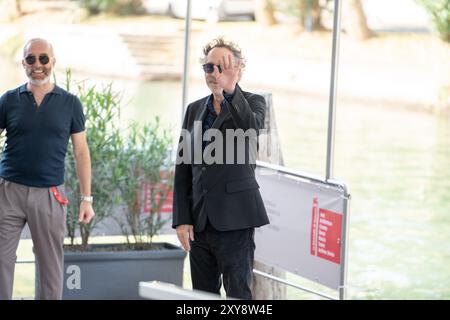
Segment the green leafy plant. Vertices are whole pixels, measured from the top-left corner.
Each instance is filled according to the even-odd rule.
[[[161,212],[162,207],[173,186],[173,164],[170,156],[172,144],[172,140],[169,130],[162,129],[158,116],[154,121],[141,125],[134,123],[129,127],[123,146],[123,152],[120,157],[120,171],[124,173],[124,177],[119,184],[120,194],[124,204],[124,214],[116,219],[127,239],[127,244],[135,249],[147,249],[151,246],[153,238],[167,221],[162,219]],[[149,212],[143,213],[146,206]]]
[[[102,13],[109,13],[121,15],[130,15],[141,14],[145,12],[143,7],[142,0],[80,0],[81,6],[87,9],[90,15],[94,15]]]
[[[450,0],[415,0],[426,9],[430,16],[432,20],[433,26],[436,31],[441,39],[446,42],[450,42]]]
[[[79,83],[72,81],[69,70],[66,77],[66,88],[69,92],[73,85],[76,89],[76,93],[83,105],[86,118],[86,134],[90,150],[92,173],[92,193],[95,198],[95,205],[96,217],[88,224],[78,224],[79,204],[80,195],[73,150],[69,145],[66,161],[66,173],[65,180],[69,203],[67,218],[67,232],[73,246],[77,229],[79,229],[82,241],[81,245],[82,249],[86,249],[93,229],[106,218],[112,215],[113,209],[121,202],[117,187],[123,175],[118,164],[121,153],[122,139],[119,128],[120,114],[120,95],[113,93],[112,83],[100,88],[94,85],[87,85],[85,81]]]
[[[119,129],[121,97],[112,91],[112,84],[99,88],[94,85],[89,86],[84,82],[77,83],[71,80],[71,74],[68,70],[66,80],[66,90],[70,90],[72,86],[76,86],[76,93],[83,105],[86,118],[86,133],[90,150],[92,167],[92,193],[94,197],[94,207],[96,214],[92,222],[86,225],[78,223],[78,209],[80,197],[72,147],[67,155],[66,184],[70,202],[67,219],[67,228],[69,237],[73,246],[78,228],[82,239],[81,250],[87,250],[92,230],[104,219],[113,216],[114,209],[123,208],[123,215],[114,217],[119,224],[123,233],[126,237],[128,246],[138,250],[150,247],[154,236],[157,235],[166,222],[161,216],[161,210],[164,203],[173,186],[173,163],[171,159],[172,141],[170,130],[162,128],[159,117],[143,125],[133,122],[124,129]],[[149,212],[143,213],[143,188],[149,192],[146,199]]]

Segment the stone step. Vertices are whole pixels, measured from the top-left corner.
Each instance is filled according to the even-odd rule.
[[[158,41],[152,41],[144,39],[140,40],[136,40],[130,41],[132,40],[122,38],[122,40],[128,47],[140,49],[141,48],[150,48],[161,49],[170,48],[168,49],[177,48],[183,48],[183,42],[179,41],[162,42]]]
[[[147,35],[125,34],[120,34],[118,35],[127,41],[151,42],[170,43],[176,41],[178,41],[183,42],[184,38],[184,35],[180,34],[181,35]]]
[[[182,68],[180,65],[180,67],[172,65],[164,65],[150,64],[148,65],[142,65],[141,70],[142,68],[142,73],[151,73],[149,72],[161,73],[165,72],[172,73],[180,73],[182,72]]]
[[[171,50],[164,50],[156,48],[138,49],[127,47],[128,49],[133,55],[142,57],[149,56],[155,57],[156,56],[167,57],[165,56],[175,57],[179,55],[181,51],[181,54],[183,51],[175,49]]]
[[[182,75],[183,41],[183,36],[173,35],[169,36],[165,35],[146,35],[124,34],[120,34],[120,36],[140,70],[140,78],[146,80],[180,80]]]
[[[149,81],[169,81],[167,80],[174,81],[180,81],[181,79],[181,72],[170,72],[166,71],[162,72],[150,71],[144,71],[140,74],[139,78],[142,80]]]
[[[175,66],[179,66],[183,64],[182,60],[178,57],[167,57],[155,56],[149,55],[151,56],[135,56],[133,57],[135,62],[139,65],[162,65]]]
[[[135,48],[152,48],[150,47],[159,48],[164,48],[183,47],[183,44],[181,43],[174,42],[166,43],[146,41],[141,42],[135,41],[126,41],[122,40],[127,46]]]

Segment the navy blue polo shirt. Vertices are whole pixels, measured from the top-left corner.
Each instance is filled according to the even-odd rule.
[[[54,89],[44,97],[41,104],[38,108],[34,98],[26,84],[9,91],[0,97],[0,129],[6,129],[6,141],[0,165],[0,176],[6,180],[32,187],[40,187],[44,188],[64,184],[65,158],[70,135],[85,130],[85,119],[80,100],[74,95],[55,85]]]

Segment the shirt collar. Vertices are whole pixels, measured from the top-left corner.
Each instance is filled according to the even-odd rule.
[[[55,84],[53,90],[49,93],[61,95],[63,92],[63,90]],[[19,93],[27,93],[30,91],[27,88],[27,83],[26,83],[19,87]]]
[[[19,87],[19,93],[24,93],[28,92],[27,88],[27,84],[23,84],[23,85]]]
[[[213,104],[213,98],[214,100],[212,93],[208,98],[207,103],[207,107],[208,111],[214,113],[212,114],[217,115],[215,112],[215,110]],[[220,103],[221,111],[222,111],[225,106],[226,103],[226,99],[225,99]]]

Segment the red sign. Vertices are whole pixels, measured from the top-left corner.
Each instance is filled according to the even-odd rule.
[[[143,191],[144,195],[143,212],[146,213],[150,213],[152,206],[151,196],[151,192],[152,186],[149,184],[144,184]],[[172,213],[173,195],[173,191],[170,191],[167,196],[161,207],[160,213]],[[156,194],[154,198],[154,202],[159,205],[160,201],[160,193]]]
[[[170,179],[169,173],[162,171],[160,174],[162,179],[160,183],[156,185],[153,185],[148,183],[144,183],[142,192],[143,202],[143,207],[142,209],[143,213],[150,213],[152,208],[152,201],[157,207],[161,204],[161,208],[159,212],[164,213],[172,213],[173,201],[173,190],[168,191],[167,179]],[[168,193],[162,204],[161,203],[161,194],[165,194]],[[154,199],[152,199],[152,191],[154,195]]]
[[[311,226],[311,255],[313,255],[330,261],[335,263],[340,264],[342,221],[342,214],[321,208],[318,208],[317,198],[314,198],[313,203],[313,214]]]

